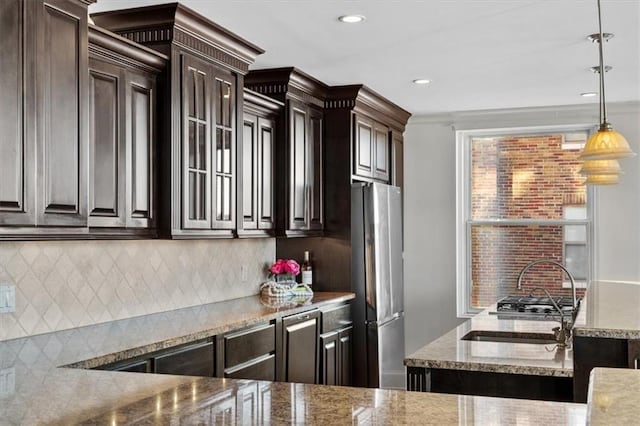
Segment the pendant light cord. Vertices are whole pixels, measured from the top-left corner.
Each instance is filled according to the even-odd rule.
[[[605,70],[603,54],[603,47],[604,39],[602,27],[601,8],[600,0],[597,0],[598,12],[599,36],[599,52],[600,68],[599,72],[600,76],[600,118],[601,126],[605,125],[607,122],[606,106],[605,95],[605,91],[604,76]]]

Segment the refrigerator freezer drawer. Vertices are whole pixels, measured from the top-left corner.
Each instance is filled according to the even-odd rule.
[[[368,386],[391,389],[405,389],[405,368],[403,363],[404,357],[404,346],[405,342],[404,333],[404,317],[401,315],[395,319],[380,325],[371,322],[367,327],[367,342],[369,363],[368,364],[369,372],[368,376],[370,381]]]

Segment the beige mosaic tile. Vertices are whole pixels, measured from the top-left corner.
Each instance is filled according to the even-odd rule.
[[[66,241],[44,242],[0,242],[0,282],[16,285],[16,313],[0,315],[0,341],[4,340],[159,312],[257,294],[259,285],[266,277],[266,266],[275,258],[275,239],[253,239],[249,240],[210,240],[188,241],[149,240],[139,241]],[[241,266],[247,267],[247,281],[241,282]]]

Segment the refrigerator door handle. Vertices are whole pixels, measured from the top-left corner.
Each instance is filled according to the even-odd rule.
[[[392,321],[404,316],[404,312],[397,312],[392,315],[392,316],[387,318],[382,321],[372,320],[366,321],[364,322],[368,325],[376,325],[381,326]]]

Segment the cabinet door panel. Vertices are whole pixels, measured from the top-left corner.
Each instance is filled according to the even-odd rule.
[[[215,126],[215,149],[213,154],[215,167],[214,172],[215,179],[213,189],[213,203],[212,229],[235,229],[235,218],[236,198],[235,183],[236,155],[235,130],[236,112],[235,108],[236,102],[236,88],[235,77],[232,73],[216,69],[214,73]]]
[[[275,354],[272,354],[259,359],[254,362],[247,365],[244,365],[240,368],[225,372],[224,377],[239,379],[264,380],[275,381],[275,366],[276,358]]]
[[[121,78],[120,71],[117,67],[97,61],[91,61],[89,85],[89,132],[89,226],[124,226],[123,180],[120,174],[120,155],[124,155],[120,130],[120,109],[121,95],[120,90]]]
[[[311,110],[309,124],[309,145],[308,150],[309,156],[307,160],[308,164],[307,171],[308,175],[309,211],[309,229],[314,230],[323,230],[323,224],[323,149],[323,116],[321,111]]]
[[[322,353],[321,356],[321,384],[328,385],[336,385],[340,384],[339,373],[339,367],[338,332],[333,332],[331,333],[327,333],[320,336],[320,344]]]
[[[256,172],[258,149],[257,132],[258,118],[254,115],[245,114],[243,125],[242,152],[242,207],[243,229],[249,229],[254,230],[258,228],[258,223],[256,215],[257,211],[257,203],[258,191],[256,186],[257,180]]]
[[[40,200],[38,223],[43,225],[86,226],[86,183],[84,178],[87,162],[85,158],[86,100],[80,94],[85,93],[87,60],[86,8],[80,7],[72,11],[69,3],[59,0],[48,0],[39,11],[43,18],[38,29],[39,88],[39,94],[41,98],[39,115],[42,123],[42,132],[39,136],[39,154],[41,158],[38,177]]]
[[[403,140],[402,134],[401,134],[393,130],[392,135],[392,174],[393,178],[391,181],[392,185],[400,187],[402,190],[404,182],[403,179],[404,169]]]
[[[283,380],[288,382],[305,383],[316,383],[316,369],[319,317],[319,312],[315,311],[283,319],[283,357],[284,361]]]
[[[354,163],[353,168],[354,168],[353,173],[359,176],[367,177],[371,177],[373,173],[373,164],[374,134],[373,123],[363,117],[355,117],[354,155],[353,159]]]
[[[182,55],[182,89],[183,123],[182,151],[183,155],[182,196],[182,229],[210,229],[212,224],[211,211],[211,188],[212,182],[211,151],[211,91],[212,79],[210,67],[190,57]]]
[[[149,363],[146,359],[142,361],[140,361],[120,366],[114,369],[116,370],[114,371],[130,372],[149,373]]]
[[[258,189],[258,211],[259,229],[266,230],[273,229],[275,225],[274,214],[274,176],[273,165],[274,163],[275,121],[263,118],[258,118],[258,139],[259,147],[258,151],[259,155],[258,162],[258,179],[257,183]]]
[[[306,163],[308,143],[306,142],[307,138],[307,113],[305,110],[298,108],[292,103],[290,120],[291,122],[290,148],[291,162],[290,180],[289,221],[289,229],[306,229],[308,225],[307,218],[307,190]]]
[[[350,386],[352,383],[352,338],[353,328],[349,327],[342,330],[338,333],[339,357],[339,384],[343,386]]]
[[[155,81],[142,75],[128,74],[127,83],[127,98],[129,105],[127,117],[126,147],[128,160],[126,166],[127,191],[126,195],[127,205],[127,227],[153,227],[155,218],[154,209],[154,168],[153,164],[155,116],[154,112],[155,98]]]
[[[374,127],[375,143],[373,178],[386,182],[389,181],[390,172],[389,149],[389,129],[385,126],[375,122]]]
[[[27,96],[32,96],[29,91],[23,94],[24,52],[23,21],[24,17],[22,1],[2,1],[0,5],[0,71],[0,92],[2,99],[0,103],[0,225],[33,225],[35,220],[33,212],[33,182],[30,177],[33,171],[35,157],[24,133],[23,109]]]
[[[275,324],[269,324],[263,326],[237,332],[224,336],[225,358],[224,364],[225,368],[233,367],[259,357],[275,352]]]
[[[208,342],[203,344],[189,346],[169,353],[158,356],[154,359],[155,373],[162,374],[188,375],[213,377],[214,373],[214,346],[212,342]]]

